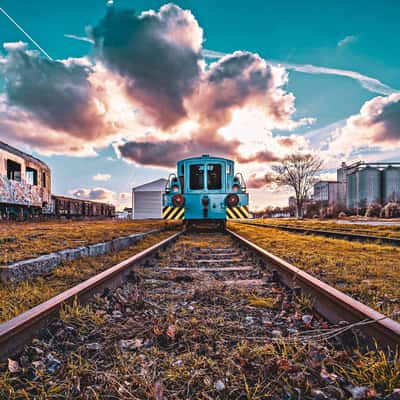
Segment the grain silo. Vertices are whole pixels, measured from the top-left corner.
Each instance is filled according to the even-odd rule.
[[[346,201],[346,205],[348,209],[355,209],[357,206],[357,172],[354,172],[348,175],[347,176]]]
[[[382,189],[383,197],[383,204],[386,204],[390,202],[400,202],[400,167],[389,166],[383,170],[383,176],[382,183],[383,187]]]
[[[372,203],[381,203],[381,172],[378,168],[367,166],[367,167],[360,169],[356,172],[357,176],[357,207],[362,208],[366,208]]]

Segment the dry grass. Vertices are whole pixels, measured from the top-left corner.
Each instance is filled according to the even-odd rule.
[[[7,370],[7,364],[0,365],[0,398],[12,400],[41,399],[130,399],[134,400],[223,399],[257,400],[268,399],[351,399],[349,390],[365,390],[368,396],[359,398],[383,398],[400,385],[399,355],[395,353],[388,356],[379,351],[361,352],[341,349],[324,342],[308,341],[293,343],[283,338],[274,342],[261,343],[244,338],[249,329],[246,319],[251,314],[254,318],[265,311],[255,308],[248,309],[243,301],[248,292],[243,290],[228,291],[219,286],[196,289],[170,282],[170,288],[160,287],[152,279],[138,286],[128,284],[106,298],[98,298],[90,305],[83,307],[77,304],[65,307],[61,314],[61,321],[51,325],[47,337],[35,340],[17,360],[20,370],[13,373]],[[49,370],[48,359],[50,353],[59,362],[60,368],[54,372]],[[252,334],[265,335],[270,329],[258,324]],[[133,347],[127,350],[121,347],[123,341],[130,342]],[[145,279],[146,271],[142,270],[140,278]],[[116,310],[123,315],[114,318]],[[195,307],[191,312],[189,306]]]
[[[102,220],[104,221],[58,221],[38,222],[16,223],[0,223],[0,264],[9,264],[19,260],[33,257],[68,248],[84,246],[114,239],[115,238],[135,233],[139,233],[154,229],[158,229],[167,225],[176,225],[175,221],[169,222],[160,220],[150,221]]]
[[[60,320],[52,322],[10,365],[0,362],[0,399],[20,400],[71,399],[130,399],[134,400],[229,399],[251,400],[312,399],[350,399],[350,390],[365,390],[369,398],[384,398],[400,385],[399,357],[397,353],[387,355],[376,350],[365,353],[343,348],[337,338],[329,342],[316,338],[315,333],[331,326],[316,314],[307,322],[303,319],[310,311],[310,299],[296,296],[292,291],[275,282],[270,282],[271,272],[262,268],[258,272],[266,284],[252,288],[238,287],[227,287],[217,279],[218,275],[198,277],[198,272],[180,274],[164,269],[180,254],[193,255],[206,253],[202,245],[207,238],[186,234],[147,265],[135,267],[132,279],[104,296],[97,296],[90,304],[83,307],[76,303],[63,309]],[[228,236],[216,235],[210,241],[224,247],[233,240]],[[245,257],[252,263],[258,261],[248,252]],[[297,332],[306,336],[296,341]]]
[[[29,281],[24,281],[17,283],[0,283],[0,323],[8,320],[56,295],[125,259],[132,256],[166,238],[171,235],[171,231],[167,231],[149,236],[122,251],[102,256],[94,257],[89,257],[64,264],[53,270],[52,274],[46,277],[38,277]]]
[[[380,226],[361,224],[341,224],[334,222],[331,220],[314,220],[310,219],[306,220],[288,219],[264,218],[266,219],[255,219],[250,222],[263,223],[273,225],[280,225],[310,229],[317,229],[351,233],[356,234],[362,234],[372,236],[378,236],[396,238],[400,238],[400,225],[388,225]]]
[[[254,226],[230,223],[230,227],[237,232],[267,250],[355,298],[387,315],[400,311],[400,249],[395,247],[373,244],[366,244],[341,240],[325,238],[317,236],[307,236],[281,231],[271,228],[258,228]]]

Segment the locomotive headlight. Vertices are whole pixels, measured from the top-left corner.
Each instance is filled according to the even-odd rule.
[[[172,190],[175,194],[176,193],[179,191],[179,187],[176,185],[175,184],[172,188]]]
[[[235,207],[239,202],[239,198],[237,194],[229,194],[226,199],[227,205],[230,207]]]
[[[238,184],[234,184],[233,187],[233,192],[235,193],[239,191],[240,190],[240,186]]]
[[[174,206],[178,207],[182,207],[184,205],[185,201],[185,199],[183,195],[181,194],[177,194],[173,196],[172,201]]]

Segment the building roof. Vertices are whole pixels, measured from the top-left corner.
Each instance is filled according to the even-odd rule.
[[[340,183],[344,183],[342,182],[341,182],[333,180],[320,180],[316,182],[315,185],[322,183],[335,184]]]
[[[153,191],[157,192],[164,191],[167,181],[167,179],[163,178],[161,178],[156,180],[140,185],[133,188],[133,192],[142,191]]]

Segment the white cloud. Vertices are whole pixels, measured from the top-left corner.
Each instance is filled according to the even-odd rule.
[[[343,47],[349,44],[354,43],[357,41],[357,36],[353,35],[347,35],[337,43],[338,48],[339,47]]]
[[[319,174],[318,178],[323,181],[336,181],[337,177],[337,172],[324,172]]]
[[[96,201],[100,202],[115,203],[116,197],[117,199],[117,194],[114,192],[104,188],[98,187],[96,188],[80,188],[68,191],[70,192],[68,193],[77,198],[82,199]]]
[[[9,51],[26,49],[27,48],[27,44],[25,42],[19,41],[17,42],[7,42],[3,43],[3,48]]]
[[[111,175],[109,174],[102,174],[100,173],[93,176],[93,180],[96,181],[101,181],[105,182],[110,180],[111,179]]]
[[[389,95],[393,93],[399,92],[399,90],[391,88],[391,87],[374,78],[362,74],[355,71],[317,66],[310,64],[297,64],[274,60],[275,61],[270,60],[269,63],[273,65],[282,67],[288,70],[311,74],[323,74],[347,77],[358,81],[363,88],[371,92],[385,95]],[[222,58],[226,54],[221,52],[205,49],[202,54],[207,58]]]
[[[364,103],[359,113],[348,118],[344,126],[335,130],[332,134],[328,152],[330,154],[341,154],[348,157],[353,151],[368,148],[372,148],[384,150],[392,150],[396,148],[400,148],[400,93],[385,97],[378,96]]]
[[[119,210],[123,210],[126,207],[132,207],[132,194],[128,192],[120,192],[118,196],[118,202],[117,207]]]

